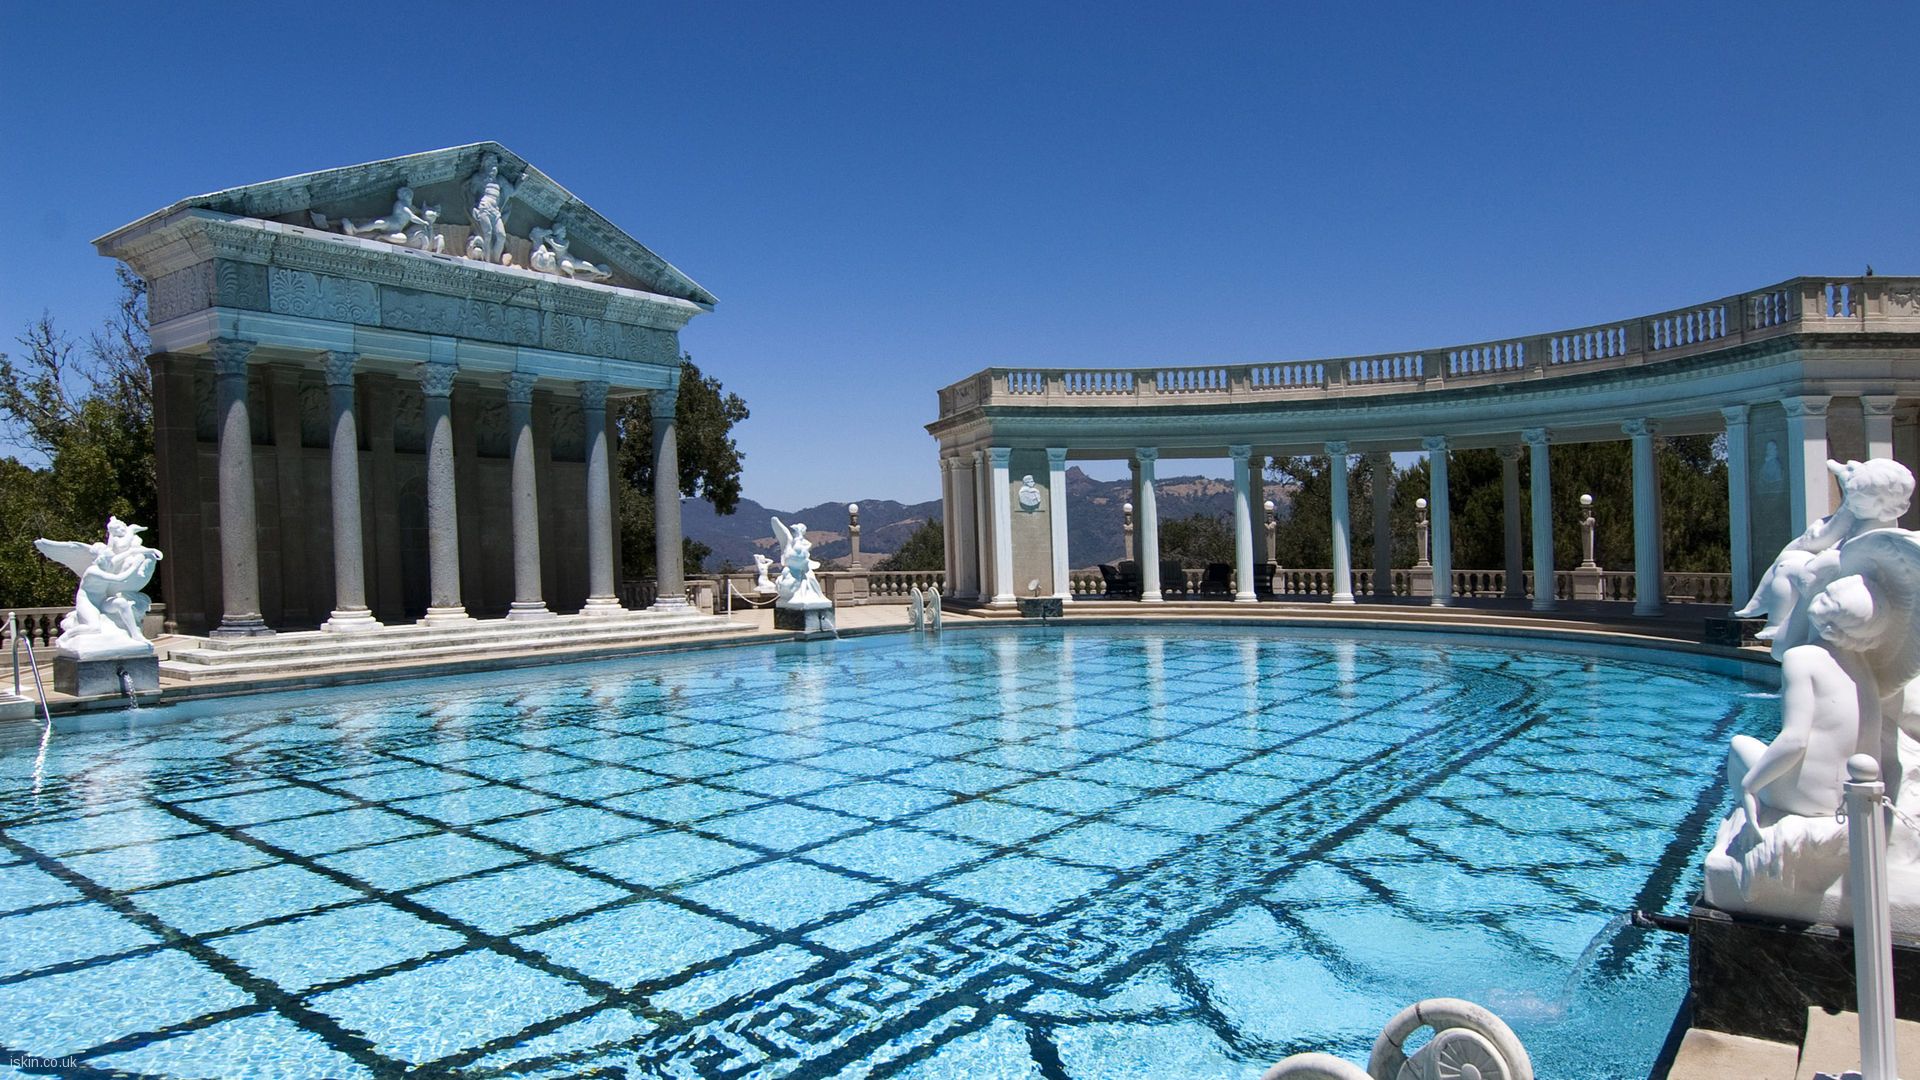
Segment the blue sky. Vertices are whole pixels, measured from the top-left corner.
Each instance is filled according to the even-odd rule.
[[[830,4],[8,5],[0,16],[0,132],[10,153],[0,206],[0,328],[8,339],[44,309],[80,333],[109,309],[113,267],[87,241],[179,197],[247,182],[489,138],[515,149],[708,288],[721,302],[683,332],[683,346],[754,409],[740,433],[748,496],[787,509],[823,499],[936,497],[935,389],[987,364],[1100,365],[1258,361],[1427,346],[1545,330],[1678,306],[1802,274],[1920,273],[1920,144],[1910,91],[1920,18],[1909,4],[1421,5]]]

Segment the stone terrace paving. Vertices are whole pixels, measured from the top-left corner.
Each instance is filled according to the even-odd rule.
[[[1709,781],[1729,734],[1774,723],[1773,703],[1728,695],[1726,680],[1634,664],[1635,679],[1601,684],[1583,658],[1435,646],[1398,649],[1192,629],[1171,637],[972,633],[932,645],[869,640],[587,669],[490,689],[450,680],[375,699],[337,694],[258,699],[237,713],[131,733],[56,739],[35,792],[31,747],[9,751],[0,808],[0,1054],[79,1055],[94,1069],[157,1075],[238,1075],[270,1062],[286,1076],[506,1075],[576,1076],[598,1065],[628,1076],[1248,1076],[1289,1051],[1326,1048],[1357,1058],[1398,1005],[1436,991],[1477,996],[1509,1015],[1546,1071],[1566,1060],[1627,1076],[1664,1037],[1673,1014],[1628,1001],[1609,1045],[1592,1046],[1559,1011],[1593,1009],[1646,975],[1684,972],[1684,946],[1608,924],[1634,906],[1671,911],[1694,886],[1701,835],[1720,807]],[[1589,958],[1606,977],[1581,983]]]

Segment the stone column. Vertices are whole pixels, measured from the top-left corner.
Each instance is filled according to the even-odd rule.
[[[1635,615],[1651,617],[1663,614],[1664,590],[1662,566],[1662,535],[1660,525],[1659,488],[1653,437],[1657,429],[1653,421],[1633,420],[1622,424],[1622,430],[1632,438],[1634,537],[1636,588]]]
[[[1159,563],[1157,495],[1154,489],[1158,448],[1138,448],[1136,452],[1139,482],[1139,497],[1136,503],[1136,534],[1137,560],[1142,584],[1141,602],[1163,603]]]
[[[470,618],[462,603],[458,506],[456,498],[456,472],[450,398],[457,369],[456,364],[433,362],[422,364],[419,369],[427,452],[427,519],[429,562],[429,605],[423,621],[430,623],[465,621]]]
[[[995,606],[1012,606],[1016,600],[1014,588],[1010,501],[1012,496],[1009,471],[1010,447],[992,447],[987,452],[991,467],[990,499],[993,509],[992,551],[994,571],[994,591],[991,602]]]
[[[1373,519],[1373,556],[1374,578],[1372,593],[1377,597],[1392,597],[1392,552],[1391,507],[1393,465],[1391,455],[1384,451],[1373,451],[1367,455],[1370,466]]]
[[[1431,606],[1450,606],[1452,602],[1452,562],[1448,464],[1449,440],[1444,436],[1431,436],[1423,439],[1422,446],[1429,453],[1432,590]]]
[[[532,398],[536,375],[515,371],[506,384],[507,418],[511,468],[510,501],[513,550],[514,594],[507,615],[510,620],[550,619],[554,614],[546,605],[543,598],[536,454],[532,428]]]
[[[990,483],[988,464],[984,451],[976,450],[971,452],[972,459],[976,520],[975,538],[976,600],[983,604],[991,600],[995,590],[992,554],[992,530],[996,519],[1004,515],[1004,511],[996,514],[989,495]]]
[[[953,459],[943,454],[937,458],[941,479],[941,492],[943,547],[943,577],[946,593],[954,593],[957,580],[956,568],[957,542],[956,528],[957,512],[953,489]]]
[[[612,456],[608,426],[607,398],[609,387],[605,381],[586,381],[578,384],[580,407],[582,412],[586,462],[586,544],[588,560],[588,598],[579,614],[594,616],[617,614],[624,611],[617,596],[614,569],[614,518],[612,504]]]
[[[1332,604],[1349,606],[1355,602],[1352,589],[1349,538],[1350,525],[1348,441],[1329,441],[1323,446],[1327,455],[1330,481],[1331,522]]]
[[[1251,603],[1258,601],[1254,585],[1254,565],[1250,459],[1251,447],[1247,445],[1236,445],[1228,447],[1233,466],[1233,498],[1236,590],[1234,598],[1235,602]]]
[[[971,457],[965,453],[949,458],[956,511],[952,529],[955,565],[950,594],[956,596],[979,597],[979,586],[977,578],[978,561],[974,546],[977,533],[977,510]]]
[[[1534,594],[1531,606],[1534,611],[1550,611],[1556,608],[1556,569],[1554,563],[1554,539],[1552,523],[1550,457],[1550,433],[1544,428],[1523,429],[1522,437],[1529,449],[1529,470]],[[1509,503],[1516,518],[1518,497],[1516,489]],[[1513,560],[1510,535],[1509,561]],[[1510,584],[1516,574],[1510,569]]]
[[[324,354],[331,413],[330,458],[330,489],[334,562],[335,606],[320,629],[331,632],[351,632],[379,628],[382,624],[374,618],[366,600],[366,574],[364,565],[360,481],[359,439],[355,411],[355,368],[360,358],[356,353],[335,351]]]
[[[253,341],[222,338],[210,343],[215,364],[218,429],[218,481],[223,611],[220,623],[210,634],[216,637],[245,637],[271,634],[260,612],[260,589],[251,419],[248,398],[248,360],[255,346]]]
[[[1520,518],[1519,447],[1508,445],[1496,449],[1502,464],[1503,519],[1504,531],[1505,597],[1515,599],[1524,598],[1526,594],[1522,537],[1522,526]],[[1535,523],[1539,521],[1536,510]]]
[[[1786,465],[1789,477],[1791,528],[1796,534],[1830,513],[1832,509],[1829,494],[1829,474],[1825,465],[1827,458],[1827,412],[1831,397],[1823,395],[1804,395],[1785,398],[1780,402],[1787,416]]]
[[[1863,430],[1866,456],[1870,459],[1894,457],[1894,411],[1898,399],[1895,394],[1862,395],[1860,399],[1863,413]]]
[[[1049,467],[1049,522],[1055,595],[1064,602],[1071,602],[1073,598],[1068,547],[1066,461],[1068,448],[1047,448]]]
[[[1736,610],[1742,607],[1751,594],[1754,583],[1752,570],[1749,471],[1749,405],[1734,405],[1721,409],[1726,425],[1730,547],[1730,592],[1732,607]]]
[[[653,478],[656,573],[657,590],[653,610],[674,611],[688,609],[684,579],[684,553],[677,448],[677,392],[677,387],[653,392],[649,397],[652,421],[654,473]]]

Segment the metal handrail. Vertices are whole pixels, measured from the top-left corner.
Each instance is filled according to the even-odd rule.
[[[9,611],[6,622],[6,629],[11,641],[14,693],[16,697],[21,697],[19,651],[24,642],[36,694],[47,728],[51,732],[52,722],[31,641],[24,638],[19,632],[16,613]]]

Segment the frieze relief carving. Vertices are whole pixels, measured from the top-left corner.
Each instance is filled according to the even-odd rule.
[[[465,336],[526,345],[537,345],[540,341],[540,312],[536,309],[469,299],[465,306]]]
[[[401,383],[396,386],[395,401],[394,447],[397,452],[414,453],[425,453],[425,440],[423,410],[424,398],[417,388]]]
[[[327,389],[316,382],[303,379],[299,387],[301,446],[308,448],[328,448],[331,442],[331,410]]]
[[[214,261],[215,299],[216,306],[256,310],[267,310],[269,302],[266,266],[220,259]]]
[[[209,307],[213,288],[213,266],[211,262],[205,262],[156,277],[150,285],[148,295],[149,323],[156,324]]]
[[[460,298],[405,289],[389,288],[382,291],[381,325],[390,328],[439,334],[458,335],[462,333],[464,304]]]
[[[374,283],[310,273],[273,266],[268,273],[271,308],[275,313],[334,321],[373,324],[380,318]]]
[[[1902,289],[1889,289],[1886,294],[1887,301],[1890,308],[1896,309],[1897,313],[1909,315],[1920,314],[1920,288],[1909,287]]]

